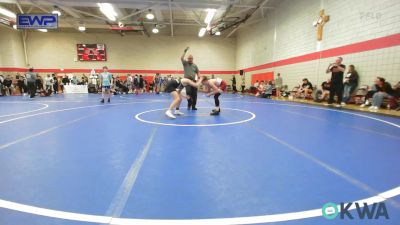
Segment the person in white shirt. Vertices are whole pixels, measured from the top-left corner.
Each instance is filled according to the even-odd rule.
[[[90,84],[92,84],[96,86],[97,89],[97,82],[98,76],[95,71],[96,70],[92,70],[92,71],[89,77],[90,81]]]
[[[51,90],[52,92],[53,88],[53,85],[54,81],[50,74],[47,74],[47,77],[45,79],[45,89],[46,91]]]
[[[132,93],[133,78],[132,78],[131,74],[128,74],[128,75],[127,79],[126,84],[128,88],[128,93]]]
[[[254,82],[254,87],[257,89],[259,86],[259,81],[257,79],[255,83]]]
[[[78,80],[76,76],[73,76],[72,80],[71,78],[71,82],[73,85],[77,85],[78,84]]]

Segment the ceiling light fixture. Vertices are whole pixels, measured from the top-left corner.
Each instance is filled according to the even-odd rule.
[[[210,24],[215,14],[216,10],[217,9],[208,9],[206,10],[208,13],[204,21],[204,23],[209,24]]]
[[[116,18],[118,15],[115,11],[113,7],[110,3],[97,3],[99,7],[101,12],[110,20],[112,21],[116,21]]]
[[[87,28],[83,25],[79,25],[78,30],[82,32],[84,32],[86,29]]]
[[[220,36],[221,34],[220,30],[219,32],[218,30],[215,34],[215,35]]]
[[[201,28],[198,35],[199,37],[203,37],[204,36],[206,32],[206,28],[202,27],[204,28]]]
[[[58,14],[56,15],[61,16],[61,12],[58,7],[59,6],[54,6],[54,8],[52,12],[52,14]]]
[[[15,24],[11,27],[13,27],[13,29],[17,30],[17,25]]]
[[[46,29],[36,29],[39,31],[44,32],[48,32],[48,30]]]
[[[153,33],[157,34],[159,31],[159,29],[155,26],[152,30]]]
[[[148,10],[150,11],[146,14],[146,18],[149,20],[153,20],[155,17],[153,13],[152,14],[151,9]]]
[[[0,7],[0,14],[1,14],[8,17],[12,18],[16,18],[16,14],[4,8]]]

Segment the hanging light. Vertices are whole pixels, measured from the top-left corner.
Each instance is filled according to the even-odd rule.
[[[99,7],[101,12],[110,20],[112,21],[116,21],[116,18],[118,15],[115,11],[113,7],[110,3],[97,3]]]
[[[151,9],[148,10],[150,11],[146,14],[146,18],[149,20],[153,20],[155,17],[153,13],[152,14]]]
[[[204,21],[204,23],[209,24],[210,24],[215,14],[216,10],[217,9],[208,9],[206,10],[208,13]]]
[[[83,32],[87,29],[86,28],[82,23],[81,25],[79,25],[78,29],[79,31]]]
[[[62,15],[60,10],[59,10],[58,6],[54,6],[52,13],[53,14],[58,14],[56,15],[61,16]]]
[[[0,7],[0,14],[1,14],[8,17],[12,18],[16,18],[16,14],[4,8]]]
[[[157,34],[159,31],[160,30],[156,27],[155,26],[152,30],[153,33]]]
[[[203,37],[204,36],[206,32],[206,28],[202,27],[204,28],[201,28],[198,34],[199,37]]]

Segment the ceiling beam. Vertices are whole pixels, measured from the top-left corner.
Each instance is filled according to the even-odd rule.
[[[193,10],[190,11],[193,13],[195,21],[200,25],[202,25],[201,20],[200,22],[201,19],[199,15]]]
[[[173,17],[171,5],[172,5],[171,2],[171,0],[168,0],[169,5],[170,21],[171,36],[174,36],[174,29],[173,25],[174,27],[173,21]]]
[[[257,5],[249,5],[237,4],[232,5],[237,8],[257,8]],[[269,9],[273,9],[276,7],[266,6],[262,5],[264,6],[260,6],[260,8]]]
[[[220,18],[219,18],[215,20],[219,21],[225,18],[230,12],[233,6],[232,4],[228,5],[227,6],[224,11],[224,12],[221,16]]]
[[[200,25],[204,25],[200,22],[200,19],[199,19],[197,14],[193,11],[192,12],[194,15],[192,18],[194,21]],[[174,5],[179,8],[182,12],[187,13],[188,11],[183,8],[179,3],[174,2]]]
[[[168,1],[162,0],[107,0],[107,2],[117,5],[121,8],[137,8],[141,6],[145,6],[151,4],[158,4],[164,6],[164,9],[168,9]],[[223,4],[217,1],[211,2],[203,2],[187,1],[181,0],[179,1],[175,0],[175,2],[183,6],[188,9],[195,9],[218,8],[225,4]],[[100,1],[97,0],[85,0],[84,2],[76,0],[62,0],[63,6],[74,7],[96,7],[96,3]],[[242,8],[256,8],[258,5],[246,4],[233,4],[233,7]],[[31,4],[29,0],[19,0],[21,4]],[[0,3],[10,3],[10,0],[0,0]],[[263,6],[263,8],[268,9],[275,8],[273,7]],[[46,5],[54,5],[51,3],[46,3]]]
[[[66,6],[60,1],[58,0],[52,0],[54,1],[47,0],[47,2],[52,3],[52,4],[57,6],[65,12],[71,16],[78,19],[82,18],[82,16],[78,13],[73,10],[72,7]]]
[[[84,19],[78,20],[86,24],[100,25],[104,25],[104,22],[102,21],[97,20],[97,19],[86,18]],[[174,21],[173,24],[175,26],[191,26],[200,27],[200,25],[196,23],[192,22],[191,23],[185,22],[178,22]],[[63,18],[63,21],[70,22],[77,22],[77,20],[75,18],[71,17],[66,17],[68,18]],[[144,24],[154,25],[158,23],[157,21],[143,21],[143,25]],[[126,25],[127,24],[133,24],[137,23],[137,21],[131,20],[127,21],[124,21]],[[169,20],[166,20],[163,24],[169,25],[171,24]]]
[[[37,3],[35,3],[31,0],[28,1],[37,8],[41,10],[46,13],[51,13],[51,11],[46,9],[39,4]]]
[[[139,10],[140,11],[137,11],[121,18],[120,20],[123,20],[131,17],[141,13],[154,7],[158,6],[160,4],[154,4],[150,6],[149,6]]]
[[[244,22],[240,24],[229,33],[226,37],[227,38],[228,38],[238,30],[240,26],[244,24],[247,20],[251,18],[257,10],[263,7],[269,0],[265,0],[263,1],[258,5],[253,12],[245,16],[248,17],[243,21]]]
[[[20,4],[19,4],[18,0],[15,0],[15,2],[21,14],[22,13],[23,14],[24,13],[22,9]]]
[[[35,7],[34,5],[31,5],[29,9],[27,10],[27,14],[31,13],[32,11]]]
[[[243,13],[248,11],[252,8],[244,8],[242,9],[241,9],[238,11],[227,15],[227,17],[235,17],[235,16],[243,14]]]
[[[162,13],[160,9],[156,8],[154,11],[154,12],[157,22],[163,22],[164,20],[163,14]]]

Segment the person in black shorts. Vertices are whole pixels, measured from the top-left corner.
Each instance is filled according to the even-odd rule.
[[[139,83],[139,78],[137,74],[136,74],[133,80],[133,91],[137,96],[139,93],[139,85],[140,81]]]
[[[140,75],[139,78],[139,89],[142,94],[144,91],[144,79],[142,75]]]
[[[26,92],[27,94],[27,86],[25,84],[24,80],[24,76],[22,76],[18,74],[16,77],[17,81],[17,85],[19,90],[21,94],[21,95],[25,95]]]
[[[335,94],[337,97],[337,102],[336,107],[341,107],[341,105],[343,94],[343,79],[344,73],[346,66],[342,64],[342,57],[338,57],[335,61],[334,63],[329,64],[328,69],[327,67],[326,73],[331,73],[331,80],[330,93],[329,97],[328,104],[332,104],[334,101]]]
[[[171,80],[167,82],[165,92],[170,93],[173,98],[173,100],[169,108],[165,113],[166,116],[172,119],[176,118],[174,115],[183,115],[183,113],[179,111],[179,107],[181,103],[183,97],[188,99],[189,98],[184,90],[185,86],[190,86],[196,88],[198,88],[201,83],[203,79],[203,77],[201,77],[196,83],[191,80],[187,78],[183,78],[179,80],[177,79],[171,79]],[[174,109],[176,110],[175,111],[173,115],[172,111]]]
[[[219,115],[221,111],[220,108],[220,104],[219,97],[221,94],[222,93],[226,91],[227,84],[226,83],[223,79],[219,78],[211,79],[206,78],[208,77],[204,77],[202,83],[204,86],[207,93],[207,97],[214,95],[215,107],[210,114],[210,115],[214,116]]]

